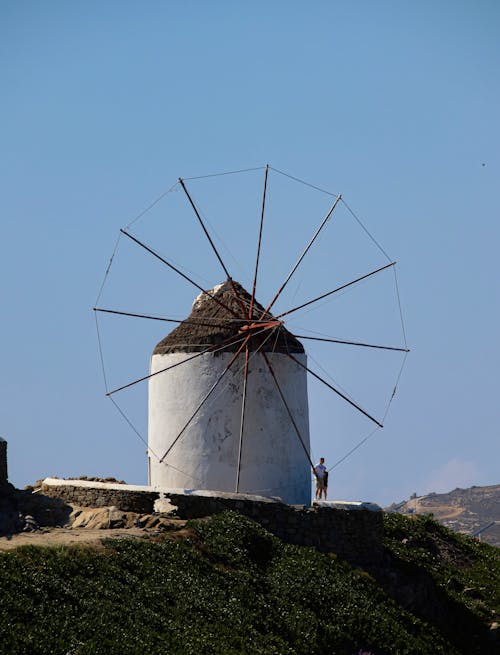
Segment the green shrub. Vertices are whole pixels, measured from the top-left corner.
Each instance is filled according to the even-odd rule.
[[[309,548],[287,545],[252,521],[231,511],[206,521],[193,521],[189,525],[192,537],[180,542],[167,538],[159,542],[125,539],[106,540],[101,548],[27,547],[0,554],[0,653],[7,655],[133,655],[174,653],[180,655],[304,655],[355,655],[362,650],[373,655],[452,655],[460,653],[440,632],[397,605],[370,576],[338,559]],[[403,558],[408,526],[392,518],[388,521],[387,544]],[[423,550],[418,552],[419,561],[439,565],[439,558]],[[467,557],[475,558],[475,544],[468,545]],[[423,530],[423,525],[412,524],[413,531]],[[412,564],[406,552],[408,566]]]

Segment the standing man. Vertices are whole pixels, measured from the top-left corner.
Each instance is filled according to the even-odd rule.
[[[327,471],[326,467],[324,464],[325,458],[321,457],[318,464],[314,467],[313,472],[316,479],[316,492],[315,496],[317,500],[321,498],[322,494],[324,493],[326,499],[325,474]]]

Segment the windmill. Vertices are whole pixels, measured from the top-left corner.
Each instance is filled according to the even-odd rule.
[[[310,367],[302,340],[397,352],[407,354],[406,340],[404,346],[391,346],[320,336],[294,334],[285,324],[290,316],[307,308],[312,308],[395,266],[392,260],[284,310],[275,311],[278,301],[317,242],[343,199],[336,195],[273,296],[261,305],[257,293],[260,271],[269,171],[275,169],[265,166],[256,251],[250,292],[233,278],[206,223],[183,178],[173,187],[181,190],[221,271],[220,282],[211,287],[202,286],[184,269],[126,228],[120,230],[120,236],[155,259],[197,290],[191,313],[183,320],[100,307],[94,307],[99,336],[98,313],[177,323],[177,327],[154,346],[148,374],[112,389],[107,388],[106,395],[115,402],[114,395],[148,380],[149,387],[148,412],[148,460],[150,485],[162,488],[186,488],[277,496],[290,504],[310,504],[312,459],[310,446],[307,377],[311,377],[378,429],[383,421],[366,410],[340,387]],[[103,286],[113,262],[112,255]]]

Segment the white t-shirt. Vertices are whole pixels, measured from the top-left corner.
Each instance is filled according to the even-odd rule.
[[[314,469],[316,476],[319,480],[323,480],[323,476],[326,470],[326,466],[325,466],[322,464],[318,464]]]

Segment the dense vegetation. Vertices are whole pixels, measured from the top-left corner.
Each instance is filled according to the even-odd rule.
[[[209,520],[193,521],[183,534],[173,533],[155,541],[125,539],[107,540],[102,548],[64,547],[23,547],[0,555],[0,652],[11,655],[53,655],[211,654],[301,654],[450,655],[475,652],[464,648],[437,620],[432,624],[405,610],[391,598],[390,584],[382,572],[356,570],[332,555],[320,554],[312,548],[287,545],[250,520],[230,511]],[[392,514],[387,520],[387,558],[397,575],[429,576],[438,589],[445,589],[441,602],[453,604],[481,632],[474,643],[489,648],[486,634],[493,604],[498,601],[499,577],[496,549],[457,537],[428,519],[414,521]],[[471,587],[483,597],[464,596],[464,590]]]
[[[386,551],[392,559],[392,572],[397,571],[399,585],[403,582],[431,593],[420,613],[428,616],[434,623],[438,623],[448,638],[466,654],[500,653],[500,644],[497,633],[496,643],[491,640],[495,637],[494,631],[485,632],[485,628],[500,622],[500,550],[487,544],[483,544],[470,537],[453,532],[437,522],[430,516],[423,515],[410,518],[397,514],[387,514],[385,518],[385,541]],[[393,589],[393,595],[398,598],[398,589]]]

